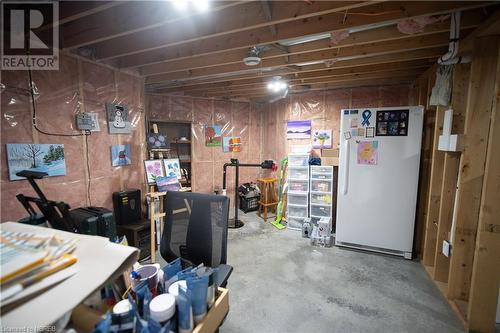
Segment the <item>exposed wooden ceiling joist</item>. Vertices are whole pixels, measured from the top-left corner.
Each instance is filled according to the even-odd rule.
[[[416,69],[392,70],[376,73],[360,73],[342,76],[327,76],[320,78],[305,79],[300,82],[294,81],[289,82],[289,88],[292,89],[297,86],[307,86],[315,84],[337,82],[350,82],[354,80],[361,80],[382,78],[401,77],[416,77],[426,70],[422,68],[418,68]],[[240,92],[267,91],[266,85],[260,84],[253,85],[240,87],[229,87],[225,89],[212,91],[196,91],[192,94],[199,94],[202,96],[224,96]]]
[[[224,52],[235,49],[248,48],[255,45],[268,44],[287,39],[363,26],[385,22],[395,22],[399,19],[424,15],[435,15],[456,10],[465,10],[485,6],[484,2],[466,2],[449,1],[445,2],[389,2],[374,4],[355,10],[349,11],[345,19],[343,13],[337,13],[315,16],[304,19],[277,24],[277,32],[275,36],[265,27],[200,39],[193,41],[185,40],[180,44],[152,49],[141,46],[142,41],[129,40],[114,47],[108,43],[97,48],[97,58],[104,59],[119,57],[118,62],[119,66],[126,67],[162,62],[169,59],[203,55],[211,53]],[[131,51],[134,56],[123,56]]]
[[[411,37],[424,36],[439,33],[448,33],[450,24],[447,20],[446,22],[433,25],[426,28],[424,32],[409,36],[401,33],[395,25],[391,26],[383,27],[351,34],[346,38],[334,46],[329,39],[325,39],[289,46],[287,56],[314,51],[343,48],[353,46],[370,43],[393,40],[403,39]],[[185,69],[193,69],[214,66],[223,64],[242,63],[242,59],[246,56],[247,49],[230,51],[221,54],[208,55],[179,60],[174,60],[152,65],[148,65],[140,68],[140,73],[145,76],[154,75],[163,73],[174,72]],[[462,30],[476,27],[480,24],[482,17],[478,13],[474,12],[470,15],[466,16],[462,25]],[[286,56],[283,52],[274,48],[262,52],[261,57],[263,59]]]
[[[70,25],[66,25],[61,31],[63,48],[75,48],[92,44],[101,43],[121,37],[126,37],[133,34],[142,34],[147,35],[150,30],[156,28],[161,29],[170,24],[172,25],[184,21],[196,20],[200,17],[209,15],[213,15],[217,12],[234,6],[241,5],[242,1],[225,1],[214,3],[208,13],[191,12],[181,15],[176,11],[172,9],[172,5],[165,1],[112,1],[117,7],[102,11],[90,17],[74,22]]]
[[[282,57],[263,59],[260,68],[266,68],[281,67],[289,65],[293,65],[337,59],[343,59],[357,57],[362,58],[362,57],[394,53],[432,48],[443,46],[448,44],[448,33],[441,33],[423,37],[408,37],[404,39],[359,45],[347,48],[318,51],[293,55],[287,59]],[[192,77],[198,77],[220,73],[225,73],[248,70],[248,67],[242,63],[233,64],[195,69],[151,76],[147,78],[146,82],[149,83],[167,81]]]
[[[353,8],[367,4],[359,1],[317,1],[310,5],[305,4],[299,1],[280,1],[275,3],[273,19],[268,20],[259,2],[247,2],[216,12],[212,15],[198,16],[196,20],[186,19],[161,26],[154,29],[125,36],[106,41],[106,43],[100,43],[92,44],[98,49],[97,58],[104,60],[131,55],[140,54],[146,51],[153,51],[167,47],[172,47],[193,42],[207,41],[215,37],[221,38],[231,34],[251,31],[259,28],[265,31],[268,35],[272,36],[272,32],[268,30],[268,26],[301,19],[305,20],[310,17]],[[281,34],[277,33],[276,38]]]
[[[323,63],[304,66],[298,66],[295,69],[283,68],[273,71],[265,71],[248,74],[237,75],[228,77],[212,77],[189,80],[176,83],[175,81],[162,84],[149,85],[161,90],[162,92],[166,92],[160,89],[166,89],[167,92],[169,88],[177,90],[181,90],[187,87],[206,84],[211,84],[219,82],[225,82],[229,80],[234,81],[244,81],[250,79],[271,77],[275,75],[285,75],[301,73],[311,73],[317,71],[324,71],[325,69],[346,68],[369,65],[384,64],[389,64],[394,62],[398,62],[425,59],[436,59],[447,51],[445,47],[439,47],[437,48],[411,51],[386,55],[372,56],[350,60],[346,60],[335,62],[328,67]]]
[[[320,71],[304,72],[298,72],[291,74],[282,75],[283,80],[289,82],[301,82],[301,80],[320,79],[324,77],[339,76],[346,76],[356,74],[365,74],[370,73],[385,72],[389,70],[397,70],[421,68],[428,68],[430,64],[428,60],[424,59],[422,60],[415,60],[407,62],[396,62],[388,64],[381,64],[331,69],[326,68]],[[199,91],[209,91],[229,89],[233,87],[238,87],[251,86],[257,84],[264,85],[272,78],[268,77],[260,77],[251,79],[241,80],[225,81],[217,83],[209,83],[198,85],[184,86],[180,89],[184,92]],[[179,88],[162,89],[161,93],[171,93],[179,90]]]

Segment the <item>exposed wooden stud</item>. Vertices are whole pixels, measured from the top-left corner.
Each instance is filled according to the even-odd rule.
[[[431,171],[429,193],[427,205],[427,212],[425,230],[425,235],[423,257],[423,264],[427,266],[434,266],[434,261],[436,249],[437,226],[439,215],[439,208],[441,196],[441,187],[443,174],[444,152],[438,150],[439,135],[441,135],[443,123],[445,107],[439,106],[436,109],[436,113],[434,133]]]
[[[436,247],[434,277],[435,280],[448,283],[449,265],[449,258],[442,254],[441,247],[444,240],[450,241],[449,233],[451,229],[457,184],[460,158],[460,154],[455,152],[446,152],[444,157],[443,174],[443,178],[440,203]],[[452,101],[453,115],[452,132],[456,134],[463,134],[464,119],[466,111],[465,109],[467,101],[470,71],[470,64],[462,64],[454,66],[453,80]]]
[[[465,144],[460,163],[460,180],[458,188],[458,197],[456,226],[453,247],[453,253],[451,258],[448,294],[449,298],[467,300],[469,295],[477,227],[478,223],[481,194],[482,190],[488,138],[488,131],[492,108],[495,85],[495,71],[491,70],[497,68],[499,47],[498,37],[483,37],[477,39],[474,49],[474,59],[471,66],[470,83],[465,123]]]

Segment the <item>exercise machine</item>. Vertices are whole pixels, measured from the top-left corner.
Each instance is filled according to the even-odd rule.
[[[20,177],[25,177],[32,186],[38,197],[32,197],[19,194],[16,197],[27,211],[29,216],[20,220],[19,222],[31,224],[39,224],[47,222],[52,228],[70,232],[108,237],[110,240],[114,240],[116,236],[116,227],[113,213],[108,209],[101,207],[82,207],[70,210],[70,206],[66,202],[48,200],[34,179],[41,179],[48,175],[47,173],[27,170],[23,170],[15,174]],[[37,214],[32,204],[37,206],[42,214]]]
[[[263,169],[271,169],[276,172],[277,166],[273,160],[266,160],[259,164],[240,163],[238,159],[231,158],[229,163],[225,163],[223,167],[223,183],[222,194],[226,196],[226,185],[227,167],[235,167],[235,197],[234,202],[235,212],[234,219],[230,219],[228,225],[229,228],[239,228],[245,225],[239,218],[238,220],[239,200],[238,192],[239,184],[239,167],[259,167]]]

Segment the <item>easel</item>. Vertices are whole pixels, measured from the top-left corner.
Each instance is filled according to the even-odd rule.
[[[151,240],[150,238],[151,256],[151,262],[155,264],[156,254],[156,219],[159,218],[160,220],[160,235],[163,230],[163,220],[165,216],[164,207],[164,198],[163,198],[166,194],[166,192],[151,192],[147,194],[150,200],[149,203],[150,228]],[[155,201],[159,199],[159,210],[157,214],[156,209]],[[154,191],[154,185],[150,186]]]

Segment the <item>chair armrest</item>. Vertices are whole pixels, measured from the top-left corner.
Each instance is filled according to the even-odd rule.
[[[216,275],[216,280],[215,282],[217,286],[224,287],[227,285],[227,281],[233,270],[233,267],[229,265],[225,264],[222,264],[217,267],[218,271]]]

